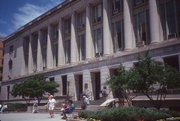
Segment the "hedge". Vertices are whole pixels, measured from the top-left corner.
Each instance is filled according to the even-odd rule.
[[[4,104],[7,105],[7,108],[3,110],[6,111],[14,111],[18,112],[27,111],[27,105],[22,103],[8,103]]]
[[[155,109],[148,109],[137,107],[119,107],[117,108],[109,108],[96,111],[79,111],[78,113],[79,117],[84,118],[91,118],[103,121],[136,121],[140,120],[149,121],[155,121],[159,119],[165,119],[169,117],[178,116],[180,116],[180,114],[176,112],[166,111],[159,111]]]

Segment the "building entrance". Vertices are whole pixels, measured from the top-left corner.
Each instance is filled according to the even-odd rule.
[[[75,78],[76,90],[77,96],[77,100],[81,100],[82,96],[81,98],[83,91],[83,75],[76,75]]]
[[[92,75],[93,87],[94,99],[96,100],[100,99],[101,83],[100,74],[100,72],[96,72],[92,73],[91,77]]]
[[[62,76],[62,93],[63,95],[67,95],[67,76],[65,75],[66,76]]]

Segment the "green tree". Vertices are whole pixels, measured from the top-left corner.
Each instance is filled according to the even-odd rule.
[[[118,75],[113,75],[108,79],[106,83],[109,85],[112,91],[117,92],[117,95],[120,105],[122,104],[122,106],[125,102],[124,103],[125,99],[129,106],[133,105],[132,104],[132,100],[135,96],[136,98],[136,95],[132,96],[130,96],[130,95],[132,91],[130,90],[129,81],[130,80],[129,77],[129,72],[128,70],[124,70],[126,69],[121,65],[118,69]]]
[[[40,102],[43,97],[43,96],[46,92],[52,94],[53,94],[58,91],[57,88],[59,86],[56,82],[52,81],[53,82],[45,81],[45,77],[42,75],[36,75],[34,76],[33,76],[20,83],[17,83],[14,85],[12,90],[11,93],[14,97],[21,96],[22,96],[22,97],[27,103],[31,101],[29,100],[37,99],[39,103],[40,103]]]
[[[180,72],[176,69],[161,62],[153,60],[148,54],[148,52],[146,52],[144,56],[138,58],[138,62],[131,68],[129,70],[125,70],[122,66],[118,69],[119,73],[120,74],[111,76],[107,83],[113,91],[118,91],[119,93],[119,99],[126,99],[129,105],[134,97],[130,96],[132,92],[137,94],[138,93],[144,94],[157,109],[161,109],[160,108],[165,100],[168,90],[176,88],[180,88]]]
[[[153,60],[148,54],[147,52],[142,58],[140,57],[137,64],[135,64],[135,66],[129,70],[129,85],[128,83],[129,88],[135,92],[141,93],[145,95],[157,109],[160,109],[166,97],[169,88],[173,89],[174,88],[180,88],[180,71],[179,71],[176,69],[161,62]]]

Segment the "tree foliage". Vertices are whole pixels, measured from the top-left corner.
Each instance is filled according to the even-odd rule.
[[[132,105],[131,101],[132,103],[132,99],[136,96],[130,96],[131,92],[131,90],[129,84],[129,74],[128,70],[124,70],[126,69],[121,65],[118,70],[118,75],[112,75],[110,78],[107,82],[107,83],[110,87],[112,90],[113,91],[117,92],[117,95],[120,103],[123,104],[124,104],[124,99],[125,99],[130,107]]]
[[[120,90],[123,92],[127,91],[125,90],[130,90],[136,93],[143,93],[158,110],[162,105],[164,100],[165,100],[167,93],[169,89],[178,88],[180,88],[180,72],[176,69],[161,62],[153,60],[146,52],[145,56],[141,57],[138,58],[138,61],[131,69],[127,70],[122,69],[122,67],[118,70],[122,70],[117,76],[113,76],[108,80],[108,84],[109,84],[112,90]]]
[[[46,81],[45,82],[45,77],[42,75],[36,75],[34,76],[33,76],[20,83],[17,83],[14,85],[12,90],[11,93],[14,97],[21,96],[23,96],[21,97],[27,101],[25,102],[27,102],[33,99],[37,99],[40,104],[41,99],[42,99],[44,94],[47,92],[51,94],[53,94],[58,91],[57,88],[59,86],[56,82]]]

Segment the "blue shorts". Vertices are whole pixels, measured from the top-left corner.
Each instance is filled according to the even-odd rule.
[[[70,109],[67,109],[69,110],[65,110],[62,112],[66,113],[70,113],[74,110]]]

